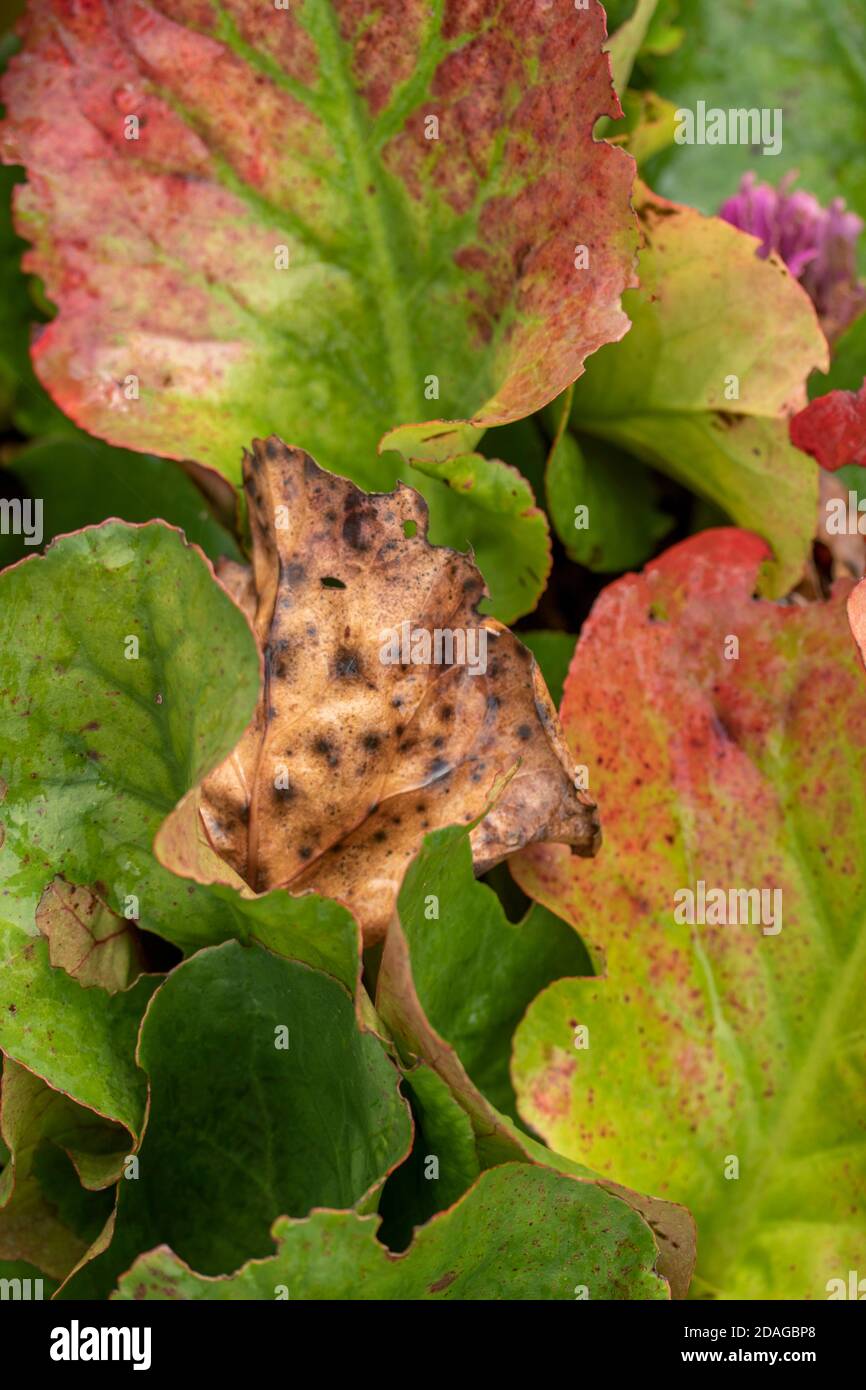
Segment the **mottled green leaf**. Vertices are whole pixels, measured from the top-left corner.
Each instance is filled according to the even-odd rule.
[[[529,1165],[506,1165],[483,1173],[474,1187],[456,1205],[421,1228],[406,1255],[391,1256],[376,1239],[377,1219],[349,1212],[319,1211],[304,1222],[281,1220],[273,1230],[280,1249],[271,1259],[250,1263],[227,1279],[209,1280],[187,1268],[172,1250],[155,1250],[141,1256],[120,1282],[120,1299],[295,1300],[484,1300],[665,1299],[668,1287],[654,1271],[656,1251],[649,1229],[626,1205],[589,1183]]]
[[[47,1080],[49,1084],[103,1116],[125,1125],[134,1135],[140,1131],[145,1101],[145,1078],[135,1064],[134,1053],[139,1021],[158,979],[152,976],[143,977],[131,989],[111,996],[98,988],[84,989],[63,970],[50,966],[48,943],[35,926],[35,901],[18,895],[7,886],[13,874],[3,874],[7,885],[0,888],[0,1049]],[[0,851],[0,873],[11,867],[11,855]]]
[[[71,885],[61,878],[56,878],[46,887],[36,911],[36,925],[49,942],[49,957],[51,964],[64,970],[84,988],[99,987],[111,994],[131,986],[144,971],[146,964],[141,935],[133,922],[112,912],[90,888]]]
[[[504,425],[495,427],[485,432],[478,445],[478,449],[487,458],[503,461],[519,471],[530,483],[534,497],[541,500],[544,494],[544,475],[549,447],[542,425],[542,415],[540,414]]]
[[[777,259],[758,260],[754,240],[724,223],[653,197],[644,190],[638,200],[644,243],[640,258],[641,288],[625,296],[633,327],[622,343],[601,349],[573,391],[572,428],[615,444],[665,472],[724,509],[733,520],[765,537],[772,545],[775,558],[762,583],[772,597],[785,593],[799,580],[816,525],[817,468],[790,444],[785,410],[801,397],[811,368],[827,364],[827,348],[809,299]]]
[[[241,731],[255,703],[259,664],[247,622],[214,580],[205,562],[173,531],[159,524],[140,528],[109,524],[64,538],[41,557],[32,558],[2,574],[1,644],[8,655],[0,712],[0,768],[6,788],[2,809],[7,853],[18,858],[3,880],[8,893],[37,895],[58,872],[74,883],[103,882],[106,901],[118,911],[133,906],[132,915],[150,925],[160,921],[159,880],[167,877],[152,860],[149,843],[162,818]]]
[[[597,859],[577,867],[554,846],[534,848],[511,861],[523,890],[570,919],[589,945],[602,973],[598,979],[556,981],[531,1005],[515,1036],[513,1071],[521,1116],[555,1148],[615,1180],[687,1204],[697,1220],[699,1264],[694,1290],[702,1296],[759,1299],[825,1298],[827,1281],[857,1267],[866,1241],[866,1111],[862,985],[866,963],[866,858],[861,844],[866,780],[866,682],[846,624],[844,583],[828,603],[782,606],[752,598],[765,545],[745,532],[723,529],[694,537],[604,591],[583,629],[560,712],[568,738],[581,749],[605,814],[605,846]]]
[[[150,841],[163,816],[239,737],[254,708],[258,687],[258,657],[247,621],[215,580],[206,562],[176,531],[157,523],[140,527],[109,523],[62,539],[44,555],[32,558],[0,575],[0,641],[5,657],[0,724],[0,772],[8,788],[1,808],[7,846],[20,860],[12,885],[18,891],[40,891],[56,873],[79,885],[102,880],[108,904],[122,913],[127,895],[139,895],[141,923],[151,925],[147,885],[159,871],[150,856]]]

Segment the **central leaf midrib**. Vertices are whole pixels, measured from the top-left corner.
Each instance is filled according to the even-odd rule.
[[[395,417],[393,424],[412,423],[423,412],[420,403],[420,380],[414,367],[414,347],[403,308],[405,292],[396,270],[397,254],[393,235],[394,229],[385,211],[388,193],[380,164],[370,156],[368,134],[358,92],[351,78],[346,60],[346,48],[339,34],[337,16],[330,4],[322,4],[299,17],[319,49],[323,76],[332,82],[336,100],[330,103],[330,118],[323,114],[325,124],[344,156],[355,186],[354,201],[367,232],[371,257],[375,271],[375,285],[382,293],[368,296],[375,303],[387,356]]]

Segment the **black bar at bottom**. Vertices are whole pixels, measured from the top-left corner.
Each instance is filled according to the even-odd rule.
[[[522,1352],[543,1376],[557,1362],[576,1374],[601,1360],[607,1371],[665,1372],[675,1367],[685,1369],[759,1367],[771,1372],[804,1366],[823,1375],[858,1364],[864,1328],[863,1314],[836,1301],[784,1303],[661,1302],[487,1303],[434,1300],[410,1303],[206,1302],[0,1302],[0,1346],[7,1371],[20,1359],[21,1371],[36,1370],[60,1381],[71,1376],[98,1377],[102,1371],[158,1376],[169,1372],[256,1376],[299,1370],[298,1354],[332,1373],[342,1360],[355,1375],[372,1353],[378,1376],[393,1356],[393,1373],[402,1378],[419,1361],[427,1379],[441,1357],[442,1374],[452,1374],[474,1350],[490,1369],[500,1357]]]

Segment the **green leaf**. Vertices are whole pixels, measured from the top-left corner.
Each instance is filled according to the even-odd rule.
[[[512,1033],[529,1003],[542,988],[563,975],[584,973],[588,962],[581,943],[571,928],[550,913],[532,909],[520,923],[509,922],[494,891],[474,879],[467,829],[456,827],[431,833],[407,873],[398,899],[398,913],[418,1000],[430,1027],[454,1052],[474,1085],[498,1111],[513,1114],[514,1098],[508,1071]],[[394,969],[396,934],[386,939],[376,1006],[389,1026],[400,1003],[391,996],[400,976]]]
[[[530,415],[576,378],[587,355],[627,330],[619,296],[631,279],[635,237],[629,201],[633,165],[621,152],[591,138],[595,118],[618,111],[602,49],[604,10],[556,6],[465,9],[416,1],[398,16],[369,0],[348,11],[320,0],[300,0],[263,28],[260,0],[204,0],[191,20],[152,5],[146,15],[117,16],[106,0],[79,15],[55,0],[32,0],[22,42],[4,80],[6,157],[25,164],[33,180],[15,197],[17,231],[32,244],[25,267],[41,276],[58,313],[33,348],[36,370],[58,404],[76,423],[115,444],[210,465],[238,482],[242,448],[253,436],[280,435],[368,489],[388,490],[401,470],[399,458],[376,455],[383,434],[409,425],[388,444],[414,457],[416,433],[445,432],[465,442],[488,426]],[[452,544],[472,514],[431,478],[424,493],[449,520]],[[591,247],[590,267],[575,270],[575,243]],[[35,64],[43,77],[37,92],[30,78]]]
[[[608,137],[626,149],[635,159],[640,170],[653,155],[668,147],[674,142],[677,128],[676,109],[673,104],[651,91],[636,91],[628,90],[623,94],[622,103],[625,115],[624,122],[615,126]]]
[[[97,440],[82,436],[44,441],[26,448],[12,459],[11,470],[23,484],[31,499],[42,500],[42,542],[113,517],[136,523],[158,517],[179,528],[215,562],[222,556],[238,561],[241,557],[235,539],[213,518],[200,491],[177,465],[167,460],[111,448]],[[32,546],[25,545],[23,536],[0,537],[0,564],[9,564],[34,552]],[[0,491],[4,479],[0,472]]]
[[[422,1225],[438,1212],[446,1209],[461,1198],[478,1176],[480,1168],[471,1121],[447,1085],[431,1067],[420,1062],[404,1073],[403,1085],[411,1106],[415,1130],[412,1152],[389,1178],[384,1187],[379,1207],[384,1222],[378,1236],[391,1250],[403,1250],[409,1245],[414,1227]]]
[[[676,128],[675,106],[652,91],[641,89],[642,83],[635,78],[635,91],[629,85],[635,66],[643,56],[672,52],[681,42],[683,31],[671,23],[679,0],[629,0],[625,6],[609,1],[605,7],[612,36],[606,46],[611,58],[613,80],[623,108],[624,119],[615,122],[603,117],[595,127],[596,139],[606,138],[628,150],[640,167],[647,159],[673,142]]]
[[[866,1125],[862,984],[866,953],[866,868],[861,844],[866,773],[866,686],[846,620],[844,584],[829,602],[790,606],[753,600],[754,586],[766,546],[747,533],[724,529],[694,537],[604,591],[583,628],[560,715],[572,746],[578,743],[605,813],[605,845],[598,859],[576,866],[555,846],[535,847],[510,862],[521,887],[580,930],[603,972],[598,979],[556,981],[531,1005],[515,1036],[513,1070],[521,1117],[557,1149],[615,1180],[689,1205],[699,1226],[698,1295],[750,1299],[826,1298],[828,1280],[856,1267],[866,1240]],[[724,894],[700,910],[700,884]]]
[[[536,505],[532,489],[520,472],[506,463],[476,453],[453,458],[437,463],[416,462],[414,471],[447,483],[450,490],[448,505],[443,509],[438,504],[438,496],[432,499],[428,540],[433,544],[458,544],[463,550],[470,544],[495,600],[484,599],[478,611],[491,613],[507,624],[534,608],[539,594],[543,591],[551,568],[551,554],[547,518]]]
[[[115,1182],[131,1139],[127,1131],[80,1107],[7,1057],[3,1063],[0,1122],[11,1157],[0,1175],[0,1254],[6,1259],[25,1259],[53,1278],[63,1278],[86,1251],[88,1244],[103,1224],[112,1205],[110,1196],[95,1192]]]
[[[611,66],[614,85],[620,96],[625,92],[636,60],[643,46],[657,7],[658,0],[636,0],[632,13],[616,30],[605,47],[611,56]]]
[[[506,1165],[483,1173],[474,1187],[456,1205],[419,1229],[407,1254],[394,1258],[376,1239],[377,1218],[346,1212],[317,1212],[304,1222],[280,1220],[273,1231],[280,1248],[273,1258],[250,1263],[227,1279],[208,1280],[184,1266],[173,1251],[155,1250],[141,1256],[119,1282],[120,1299],[249,1300],[484,1300],[665,1299],[668,1287],[654,1271],[656,1252],[649,1229],[627,1206],[591,1184],[530,1165]]]
[[[268,1230],[279,1215],[303,1216],[317,1206],[350,1207],[367,1202],[409,1150],[411,1130],[407,1106],[400,1095],[398,1073],[375,1036],[359,1030],[349,992],[327,976],[263,949],[231,942],[201,951],[175,969],[155,995],[142,1026],[139,1055],[151,1085],[147,1126],[139,1154],[139,1177],[120,1184],[115,1235],[110,1245],[66,1286],[65,1297],[102,1296],[138,1253],[164,1241],[204,1274],[228,1273],[249,1257],[264,1258],[273,1252]]]
[[[735,191],[742,175],[751,169],[775,185],[788,170],[799,171],[799,185],[825,203],[840,195],[862,216],[866,216],[866,153],[862,136],[866,105],[866,48],[859,0],[835,0],[832,6],[815,5],[809,0],[730,0],[721,6],[714,0],[681,0],[679,16],[688,36],[678,52],[650,67],[653,87],[680,107],[694,110],[699,99],[710,108],[782,109],[782,150],[775,156],[765,157],[748,145],[674,145],[648,166],[649,181],[664,195],[713,213]]]
[[[858,391],[866,377],[866,313],[863,313],[840,337],[833,346],[830,368],[827,373],[815,371],[808,382],[810,400],[834,390]]]
[[[0,644],[7,657],[0,718],[0,771],[7,788],[2,810],[7,846],[20,860],[7,884],[18,893],[37,893],[58,873],[77,884],[104,883],[106,903],[121,914],[129,894],[140,899],[134,917],[159,931],[163,908],[159,892],[168,875],[151,859],[150,842],[160,822],[187,790],[233,746],[253,711],[258,689],[258,655],[247,621],[214,579],[208,563],[174,531],[159,523],[138,527],[109,523],[62,539],[43,556],[32,558],[0,575]]]
[[[532,909],[521,923],[509,924],[493,891],[472,881],[464,827],[432,833],[405,879],[397,913],[390,926],[378,977],[377,1008],[405,1057],[424,1059],[444,1080],[472,1122],[478,1156],[484,1168],[509,1162],[540,1163],[603,1185],[649,1222],[658,1242],[660,1271],[669,1281],[675,1297],[685,1297],[694,1264],[694,1228],[690,1215],[680,1207],[602,1180],[586,1166],[575,1164],[533,1142],[489,1097],[512,1109],[513,1095],[508,1074],[511,1034],[525,1007],[537,990],[564,970],[585,974],[592,968],[582,944],[554,913]]]
[[[83,989],[69,974],[50,965],[48,943],[35,926],[35,902],[4,887],[0,889],[0,1049],[45,1079],[48,1083],[104,1117],[121,1123],[133,1134],[140,1132],[146,1092],[145,1077],[135,1064],[134,1055],[138,1024],[158,979],[144,976],[129,990],[110,996],[100,989]],[[0,851],[0,881],[9,881],[10,856],[6,849]]]
[[[542,425],[543,416],[539,414],[506,425],[495,427],[485,432],[478,446],[480,452],[487,458],[503,461],[519,471],[529,481],[534,498],[544,498],[544,476],[549,446]]]
[[[674,520],[658,508],[659,489],[647,467],[614,446],[587,437],[580,442],[566,430],[552,448],[547,468],[546,491],[553,525],[570,558],[595,572],[611,572],[637,567],[650,556],[657,542],[671,529]]]
[[[0,719],[0,773],[8,786],[3,811],[7,845],[20,857],[15,889],[39,891],[56,872],[79,884],[102,879],[110,907],[122,912],[125,898],[153,874],[148,850],[154,829],[182,796],[234,745],[252,714],[258,690],[258,658],[247,620],[215,581],[207,562],[174,531],[159,523],[138,527],[110,523],[63,538],[43,556],[32,558],[0,575],[0,644],[7,658]],[[147,926],[148,906],[145,891],[141,921]]]
[[[827,349],[809,299],[777,259],[758,260],[753,241],[727,224],[661,201],[643,191],[638,200],[645,240],[640,259],[641,288],[624,297],[633,327],[623,341],[599,351],[574,389],[572,429],[607,440],[668,474],[721,507],[733,520],[768,539],[776,556],[761,583],[770,597],[784,594],[799,581],[814,531],[817,506],[817,469],[789,442],[784,408],[801,393],[812,366],[825,366]]]

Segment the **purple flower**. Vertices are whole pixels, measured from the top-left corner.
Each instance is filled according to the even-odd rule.
[[[724,203],[718,215],[736,227],[761,239],[758,256],[765,258],[772,252],[777,252],[811,297],[828,338],[836,338],[866,306],[866,286],[857,280],[856,245],[864,224],[856,214],[846,210],[843,199],[835,198],[825,210],[810,193],[790,190],[796,174],[788,174],[777,188],[757,182],[755,173],[743,175],[738,193]]]

